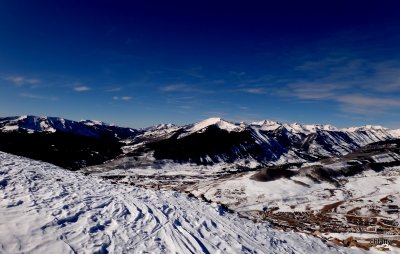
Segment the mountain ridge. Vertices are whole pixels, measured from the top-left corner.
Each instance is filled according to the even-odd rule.
[[[289,124],[276,122],[271,120],[249,123],[233,123],[220,118],[209,118],[196,123],[180,126],[172,124],[162,124],[146,128],[136,129],[120,127],[93,120],[74,121],[58,117],[19,116],[13,117],[0,118],[0,136],[3,141],[0,145],[0,150],[55,163],[60,166],[74,169],[103,163],[107,161],[123,157],[139,162],[143,156],[152,158],[153,163],[165,163],[162,161],[171,161],[175,163],[191,163],[210,166],[223,163],[234,164],[240,162],[245,167],[263,166],[271,164],[299,163],[312,162],[322,159],[346,154],[370,143],[399,138],[400,130],[393,130],[380,126],[365,126],[340,129],[330,125],[305,125],[297,123]],[[62,158],[66,153],[75,155],[64,162]],[[48,154],[52,154],[54,158],[50,158]]]
[[[70,120],[62,117],[50,116],[20,115],[22,116],[14,116],[0,117],[0,131],[12,131],[17,129],[15,123],[21,128],[34,131],[53,132],[55,131],[50,128],[55,124],[76,123],[84,124],[86,126],[105,126],[131,130],[132,132],[139,131],[174,128],[178,127],[188,129],[192,129],[192,131],[197,131],[212,125],[218,126],[222,129],[226,129],[232,131],[240,131],[247,127],[253,127],[265,130],[273,130],[282,126],[293,132],[308,132],[313,133],[319,130],[338,131],[349,131],[351,132],[367,130],[384,130],[393,132],[396,136],[400,137],[400,129],[392,129],[379,125],[369,125],[355,126],[340,128],[330,124],[304,124],[296,122],[292,123],[283,123],[269,119],[265,119],[257,122],[240,122],[240,123],[229,121],[219,117],[212,117],[193,123],[181,125],[170,123],[163,123],[142,128],[122,127],[114,124],[110,124],[96,120]],[[20,124],[25,122],[36,123],[42,121],[51,125],[48,129],[42,130],[38,129],[35,125],[29,127],[25,125],[20,126]],[[55,130],[62,130],[59,126]],[[41,126],[45,128],[47,126]],[[3,127],[9,127],[8,129]]]
[[[57,131],[72,133],[79,135],[98,138],[108,136],[109,138],[124,139],[135,134],[140,131],[132,128],[121,127],[94,120],[86,120],[76,121],[67,119],[60,117],[51,117],[41,116],[26,115],[22,116],[17,116],[0,118],[0,132],[25,131],[28,133],[40,132],[47,133],[53,133]]]

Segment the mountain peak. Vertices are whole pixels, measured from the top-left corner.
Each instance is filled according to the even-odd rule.
[[[254,122],[250,123],[250,125],[258,129],[265,131],[272,131],[277,129],[282,126],[280,123],[272,120],[267,119],[262,121],[256,122]]]
[[[243,129],[241,126],[227,121],[221,118],[216,117],[212,117],[199,122],[191,126],[192,127],[188,130],[191,132],[196,132],[208,127],[214,125],[221,129],[229,131],[239,131]]]
[[[221,118],[217,117],[210,117],[212,118],[208,118],[201,121],[196,124],[200,124],[211,125],[216,124],[223,121],[223,122],[227,122]]]
[[[268,119],[266,119],[261,121],[255,122],[250,123],[250,125],[263,126],[267,126],[279,124],[278,122]]]
[[[153,126],[152,126],[144,128],[141,128],[146,131],[150,131],[165,130],[180,127],[172,123],[161,123]]]

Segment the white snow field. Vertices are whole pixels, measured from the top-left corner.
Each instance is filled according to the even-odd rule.
[[[233,214],[225,213],[218,205],[211,205],[194,198],[190,198],[183,194],[169,191],[157,191],[125,185],[112,184],[99,178],[67,171],[53,165],[0,152],[0,253],[308,253],[361,253],[361,250],[329,246],[317,238],[302,234],[281,232],[271,229],[265,224],[256,224],[251,221],[240,218]]]

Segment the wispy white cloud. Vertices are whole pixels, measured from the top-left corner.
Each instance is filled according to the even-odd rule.
[[[91,89],[90,87],[82,85],[78,85],[74,87],[73,90],[77,92],[79,92],[90,91]]]
[[[391,98],[373,97],[366,96],[362,95],[345,95],[343,96],[339,96],[334,98],[336,101],[341,103],[342,110],[346,112],[351,112],[361,114],[377,114],[385,112],[387,109],[400,108],[400,100],[395,99]]]
[[[341,88],[341,87],[335,84],[322,84],[324,83],[317,84],[310,82],[299,82],[297,83],[291,84],[284,88],[277,91],[276,90],[276,94],[280,95],[296,97],[299,99],[310,100],[317,100],[330,99],[334,97]]]
[[[255,87],[251,88],[243,88],[239,90],[239,91],[252,94],[266,94],[266,92],[265,88],[260,87],[254,88]]]
[[[37,79],[33,78],[29,78],[21,75],[5,75],[1,77],[3,78],[2,79],[6,80],[13,83],[14,84],[18,86],[25,85],[32,85],[39,84],[41,81]]]
[[[170,84],[172,85],[167,85],[160,88],[161,91],[168,92],[190,92],[194,90],[195,89],[191,86],[184,84]]]
[[[400,100],[395,99],[385,98],[369,97],[361,95],[344,95],[346,96],[341,96],[336,99],[337,100],[344,103],[351,105],[358,105],[372,107],[399,107],[400,105]]]
[[[112,99],[115,100],[119,100],[128,101],[132,99],[132,97],[128,96],[120,96],[122,97],[118,96],[113,96]]]
[[[214,93],[215,91],[211,89],[204,88],[200,88],[193,85],[189,85],[184,83],[180,83],[176,84],[173,84],[167,85],[160,87],[161,92],[176,93],[186,92],[197,93],[203,93],[205,94],[210,93]]]
[[[345,86],[333,84],[321,84],[299,83],[297,84],[291,85],[282,90],[278,91],[277,94],[283,96],[294,97],[301,100],[318,101],[330,101],[336,103],[341,111],[349,113],[364,114],[380,114],[391,110],[400,108],[400,101],[391,97],[387,94],[378,94],[373,97],[370,95],[362,94],[363,90],[359,90],[359,93],[353,92]]]
[[[400,92],[400,61],[393,60],[377,62],[369,61],[349,55],[345,57],[327,57],[318,59],[311,61],[306,61],[299,65],[294,67],[294,75],[292,79],[288,79],[280,83],[281,87],[272,92],[277,95],[296,98],[300,100],[317,101],[330,101],[336,105],[342,112],[346,112],[358,114],[386,114],[392,111],[400,109],[400,102],[395,98],[395,94]]]
[[[48,96],[36,94],[28,93],[22,93],[18,95],[21,97],[32,99],[45,100],[48,100],[55,101],[59,99],[58,97],[54,96]]]
[[[338,88],[357,89],[357,88],[366,91],[377,91],[382,93],[386,93],[396,91],[400,91],[400,77],[398,73],[400,73],[400,61],[396,60],[389,60],[376,62],[361,58],[353,58],[349,56],[347,57],[335,57],[337,58],[327,57],[312,61],[308,61],[294,67],[295,72],[300,75],[305,82],[311,83],[322,86],[327,83],[331,84],[335,84]]]
[[[400,61],[397,62],[393,61],[387,61],[385,62],[372,64],[373,66],[373,75],[370,80],[365,80],[365,86],[379,92],[385,93],[400,92]]]

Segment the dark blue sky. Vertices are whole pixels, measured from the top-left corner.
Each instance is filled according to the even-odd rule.
[[[217,115],[231,121],[271,119],[288,122],[317,123],[329,123],[339,126],[377,124],[400,128],[400,1],[153,1],[24,1],[2,0],[0,4],[0,116],[27,114],[61,116],[75,120],[96,119],[125,126],[142,127],[162,122],[187,123]]]

